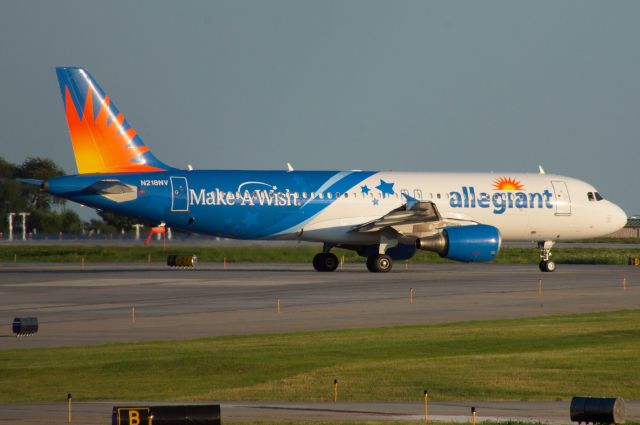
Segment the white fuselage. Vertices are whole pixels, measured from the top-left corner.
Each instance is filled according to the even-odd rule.
[[[592,238],[607,235],[616,231],[626,224],[626,213],[612,202],[601,199],[595,188],[588,183],[569,177],[547,174],[531,174],[384,172],[380,172],[373,175],[345,194],[329,194],[334,198],[334,202],[311,220],[281,233],[280,238],[298,238],[304,240],[343,243],[366,243],[375,242],[375,236],[351,232],[352,227],[378,219],[390,211],[406,203],[403,193],[419,200],[433,202],[444,219],[463,224],[481,223],[497,227],[504,241],[563,241]],[[387,195],[375,189],[383,181],[392,181],[395,194]],[[368,188],[368,193],[363,193],[362,187]]]

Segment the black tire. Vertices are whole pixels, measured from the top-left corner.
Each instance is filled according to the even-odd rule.
[[[324,261],[323,267],[324,265],[325,271],[331,272],[335,271],[338,267],[339,265],[339,261],[337,257],[337,256],[332,253],[325,253],[323,263]]]
[[[548,261],[541,261],[539,265],[540,270],[543,272],[554,272],[556,269],[556,263],[550,260],[546,260]]]
[[[391,258],[387,255],[383,254],[378,254],[372,256],[367,259],[367,266],[368,270],[372,272],[385,273],[390,271],[393,263]]]
[[[338,257],[331,253],[319,253],[314,256],[313,261],[313,266],[316,271],[323,272],[332,272],[336,270],[339,264]]]
[[[373,272],[377,272],[376,268],[375,267],[375,260],[376,256],[375,255],[367,258],[366,265],[368,271]]]
[[[545,272],[546,270],[546,266],[545,261],[540,261],[539,266],[539,268],[541,272]]]
[[[324,258],[324,253],[319,253],[314,256],[313,261],[313,266],[316,271],[321,272],[325,271],[323,265],[324,265],[323,256]]]
[[[551,261],[547,261],[546,268],[546,272],[553,272],[556,270],[556,266],[555,262]]]

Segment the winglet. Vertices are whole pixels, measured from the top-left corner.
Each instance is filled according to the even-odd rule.
[[[405,198],[407,200],[406,205],[406,209],[409,210],[413,208],[418,202],[419,204],[419,200],[405,193],[402,193],[402,194]]]

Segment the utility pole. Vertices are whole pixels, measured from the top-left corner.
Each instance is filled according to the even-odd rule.
[[[25,241],[26,241],[26,217],[30,215],[31,214],[26,212],[22,212],[18,214],[22,217],[22,240]]]
[[[16,214],[12,212],[10,214],[9,212],[7,216],[8,218],[8,225],[9,235],[8,240],[11,241],[13,240],[13,218]]]
[[[135,239],[136,241],[140,240],[140,229],[145,226],[141,224],[135,224],[131,227],[134,227],[136,231],[135,235]]]

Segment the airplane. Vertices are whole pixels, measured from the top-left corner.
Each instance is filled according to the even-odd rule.
[[[157,159],[92,76],[81,67],[57,67],[56,71],[77,166],[78,174],[52,178],[45,181],[26,179],[22,182],[39,185],[45,192],[97,209],[106,210],[153,224],[163,223],[175,229],[226,238],[308,241],[323,243],[323,250],[313,257],[313,268],[321,273],[335,271],[340,263],[331,249],[337,247],[353,250],[366,259],[367,269],[372,272],[390,272],[394,260],[410,259],[419,249],[434,252],[445,258],[463,262],[491,261],[497,257],[503,241],[536,241],[540,256],[539,268],[543,272],[553,272],[557,267],[551,259],[551,249],[556,242],[591,238],[610,234],[623,227],[627,219],[623,210],[607,200],[590,184],[574,178],[545,173],[541,166],[538,173],[455,173],[368,171],[298,171],[287,162],[287,169],[266,171],[177,169]]]

